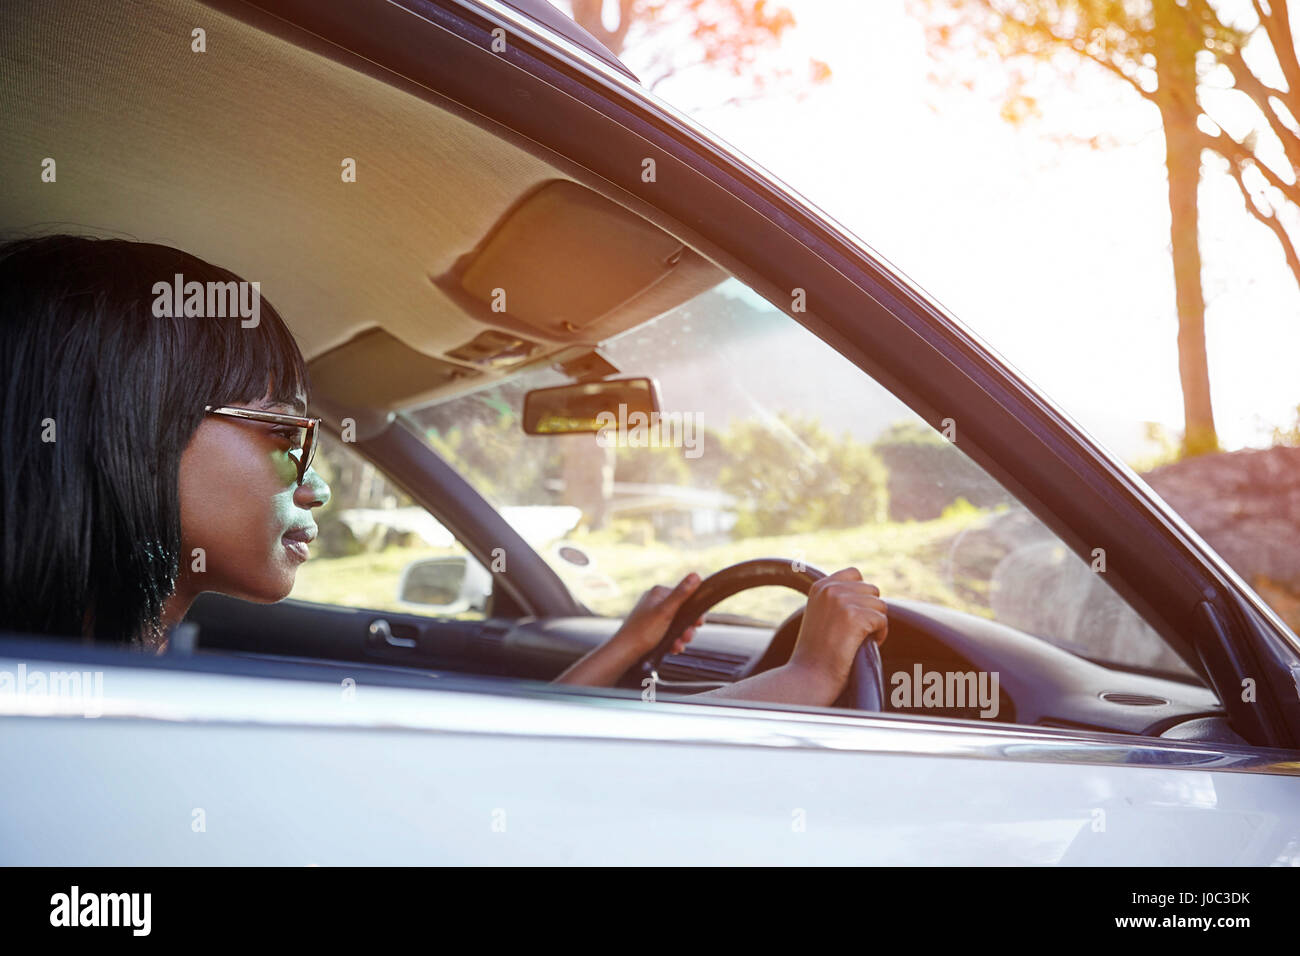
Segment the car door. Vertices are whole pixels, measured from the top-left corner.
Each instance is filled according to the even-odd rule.
[[[24,769],[21,785],[0,789],[0,851],[10,865],[702,864],[1092,865],[1296,865],[1300,852],[1294,763],[1260,750],[1048,730],[682,702],[649,704],[627,697],[567,694],[469,677],[397,679],[353,666],[262,661],[145,662],[120,652],[0,641],[0,675],[60,674],[82,669],[102,675],[99,696],[1,694],[0,758]],[[105,803],[114,807],[112,826],[102,820]]]

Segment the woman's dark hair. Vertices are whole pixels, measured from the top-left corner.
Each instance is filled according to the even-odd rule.
[[[181,559],[181,519],[178,481],[181,455],[204,418],[204,406],[254,402],[273,388],[272,399],[291,403],[308,391],[303,357],[277,311],[262,299],[258,324],[246,328],[238,312],[230,317],[157,316],[155,284],[162,282],[239,283],[239,276],[174,248],[150,243],[59,235],[0,244],[0,559],[0,629],[71,636],[143,646],[158,633],[163,605],[175,588]]]

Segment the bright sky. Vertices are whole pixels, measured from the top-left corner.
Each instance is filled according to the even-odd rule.
[[[785,43],[790,55],[827,60],[835,76],[801,103],[785,98],[720,108],[695,108],[726,99],[699,73],[664,82],[656,90],[835,217],[919,283],[1092,432],[1126,458],[1142,454],[1142,422],[1156,421],[1179,433],[1182,425],[1166,184],[1158,116],[1128,88],[1100,72],[1082,71],[1075,93],[1052,85],[1044,121],[1016,129],[1000,119],[992,74],[974,91],[934,84],[921,28],[898,1],[783,0],[799,21]],[[1300,294],[1273,236],[1246,214],[1234,183],[1207,164],[1201,191],[1202,238],[1212,392],[1221,439],[1227,448],[1265,444],[1272,425],[1292,423],[1300,396]],[[1114,133],[1121,143],[1104,149],[1058,144],[1047,135],[1052,132]],[[623,57],[636,70],[635,50]]]

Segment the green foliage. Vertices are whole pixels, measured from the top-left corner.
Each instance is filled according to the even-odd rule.
[[[1272,432],[1272,444],[1276,446],[1300,447],[1300,405],[1296,405],[1294,422],[1288,427],[1275,427]]]
[[[518,415],[504,407],[494,418],[477,417],[442,430],[430,429],[426,437],[437,453],[445,459],[485,497],[499,504],[519,505],[552,503],[552,496],[545,488],[546,479],[559,477],[561,469],[560,453],[555,441],[545,437],[524,437]]]
[[[702,425],[697,429],[698,453],[694,458],[684,457],[690,485],[697,488],[716,489],[721,487],[721,472],[730,464],[730,457],[727,451],[724,432],[712,427]]]
[[[727,450],[725,434],[717,429],[699,425],[695,436],[696,450],[695,457],[689,457],[685,448],[634,448],[621,446],[616,449],[615,481],[687,486],[704,489],[716,489],[721,487],[721,474],[731,461],[731,456]]]
[[[738,498],[738,518],[733,533],[737,538],[851,527],[883,519],[887,497],[885,468],[869,448],[846,435],[838,440],[816,421],[783,414],[773,422],[736,421],[722,438],[728,461],[719,474],[720,488]]]
[[[639,448],[617,446],[615,456],[615,481],[622,482],[656,484],[683,485],[688,484],[689,470],[681,448]]]
[[[960,496],[944,508],[940,516],[941,520],[948,521],[962,521],[969,520],[984,514],[985,510],[975,506],[964,497]]]
[[[938,447],[948,447],[948,443],[933,429],[921,421],[908,419],[894,423],[878,436],[873,444],[878,449],[883,447],[904,445]]]
[[[1183,444],[1179,435],[1171,432],[1159,423],[1147,421],[1144,425],[1144,432],[1149,451],[1143,455],[1129,462],[1130,466],[1138,473],[1143,473],[1180,460],[1183,456]]]

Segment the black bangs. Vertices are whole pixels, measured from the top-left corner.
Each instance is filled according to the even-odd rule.
[[[122,270],[133,272],[133,288],[148,290],[148,307],[139,318],[153,317],[170,329],[175,353],[169,356],[188,372],[187,379],[175,383],[179,391],[172,396],[190,413],[201,413],[203,405],[245,404],[262,400],[271,391],[270,400],[294,404],[309,396],[308,372],[301,351],[277,310],[262,294],[259,276],[242,276],[170,247],[125,242],[115,252],[132,257]],[[203,314],[194,316],[191,304],[199,305]]]
[[[188,353],[188,361],[200,380],[208,385],[207,397],[197,404],[227,405],[258,402],[269,396],[270,401],[294,405],[310,398],[308,375],[305,362],[296,342],[278,313],[267,300],[262,299],[256,325],[245,327],[250,320],[239,316],[207,319],[182,318],[176,320],[180,340]]]
[[[157,637],[163,604],[175,589],[181,557],[179,474],[181,454],[205,417],[204,405],[254,403],[266,396],[291,404],[308,395],[307,371],[301,352],[277,311],[261,297],[259,277],[242,277],[181,251],[158,244],[53,236],[0,244],[0,550],[0,628],[141,645]]]

